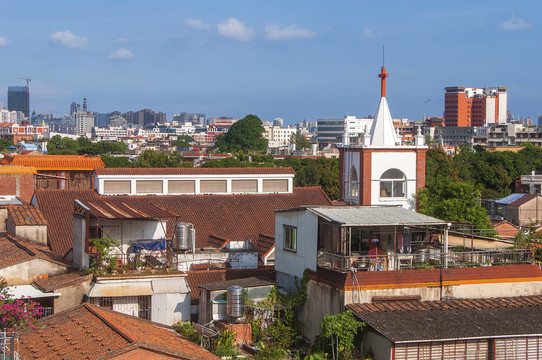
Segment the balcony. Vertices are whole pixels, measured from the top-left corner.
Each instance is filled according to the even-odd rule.
[[[317,266],[328,268],[343,273],[350,271],[384,271],[418,269],[429,268],[454,268],[522,264],[530,264],[534,262],[533,254],[530,250],[524,249],[480,251],[454,252],[442,252],[438,249],[420,249],[414,253],[408,254],[392,253],[385,255],[371,255],[363,254],[355,256],[346,256],[330,253],[323,251],[319,251],[317,261]]]

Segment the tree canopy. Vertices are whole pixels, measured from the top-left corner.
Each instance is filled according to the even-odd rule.
[[[268,143],[268,140],[263,137],[265,130],[259,117],[255,115],[248,115],[233,124],[227,132],[219,135],[215,141],[215,147],[218,151],[223,152],[254,151],[266,151]]]
[[[59,135],[56,135],[51,138],[47,144],[47,150],[50,155],[81,155],[86,154],[94,156],[111,153],[114,154],[124,154],[128,148],[124,142],[113,142],[103,141],[94,143],[89,139],[85,137],[80,137],[77,141],[69,138],[63,138]]]

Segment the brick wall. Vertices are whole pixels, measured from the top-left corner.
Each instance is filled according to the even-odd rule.
[[[248,344],[252,342],[251,331],[251,324],[246,323],[236,324],[229,324],[221,322],[216,323],[216,328],[221,331],[225,330],[229,330],[235,333],[235,346],[241,346],[244,344]]]

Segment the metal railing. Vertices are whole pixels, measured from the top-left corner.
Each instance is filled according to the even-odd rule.
[[[8,329],[2,329],[0,332],[0,360],[22,360],[18,353],[19,347],[19,340],[17,331],[8,331]]]
[[[402,254],[372,255],[345,256],[322,251],[318,252],[317,263],[318,266],[329,268],[341,272],[345,272],[353,270],[358,271],[383,271],[430,268],[442,268],[492,266],[496,265],[529,264],[534,262],[532,251],[525,249],[497,250],[462,252],[452,252],[444,253],[437,249],[428,249],[428,251],[420,253]]]

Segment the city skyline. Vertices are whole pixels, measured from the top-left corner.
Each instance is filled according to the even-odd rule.
[[[0,101],[7,107],[7,86],[25,86],[24,77],[30,77],[30,110],[59,117],[69,113],[70,104],[87,97],[90,111],[105,113],[116,111],[125,112],[148,108],[166,113],[169,120],[178,112],[205,113],[208,117],[227,116],[240,118],[251,112],[263,119],[283,118],[286,124],[347,115],[374,116],[379,96],[379,80],[377,75],[383,62],[381,49],[385,45],[385,65],[389,72],[387,95],[393,117],[420,121],[424,116],[442,116],[444,109],[444,87],[457,85],[471,87],[504,86],[508,88],[508,109],[517,116],[536,118],[542,111],[536,86],[541,80],[536,61],[540,56],[541,31],[538,27],[542,6],[534,1],[510,4],[505,1],[447,3],[390,1],[383,4],[365,1],[345,1],[337,3],[299,1],[294,3],[279,1],[269,3],[208,1],[203,3],[163,1],[152,4],[140,1],[73,3],[68,1],[3,3],[4,18],[0,30]]]

